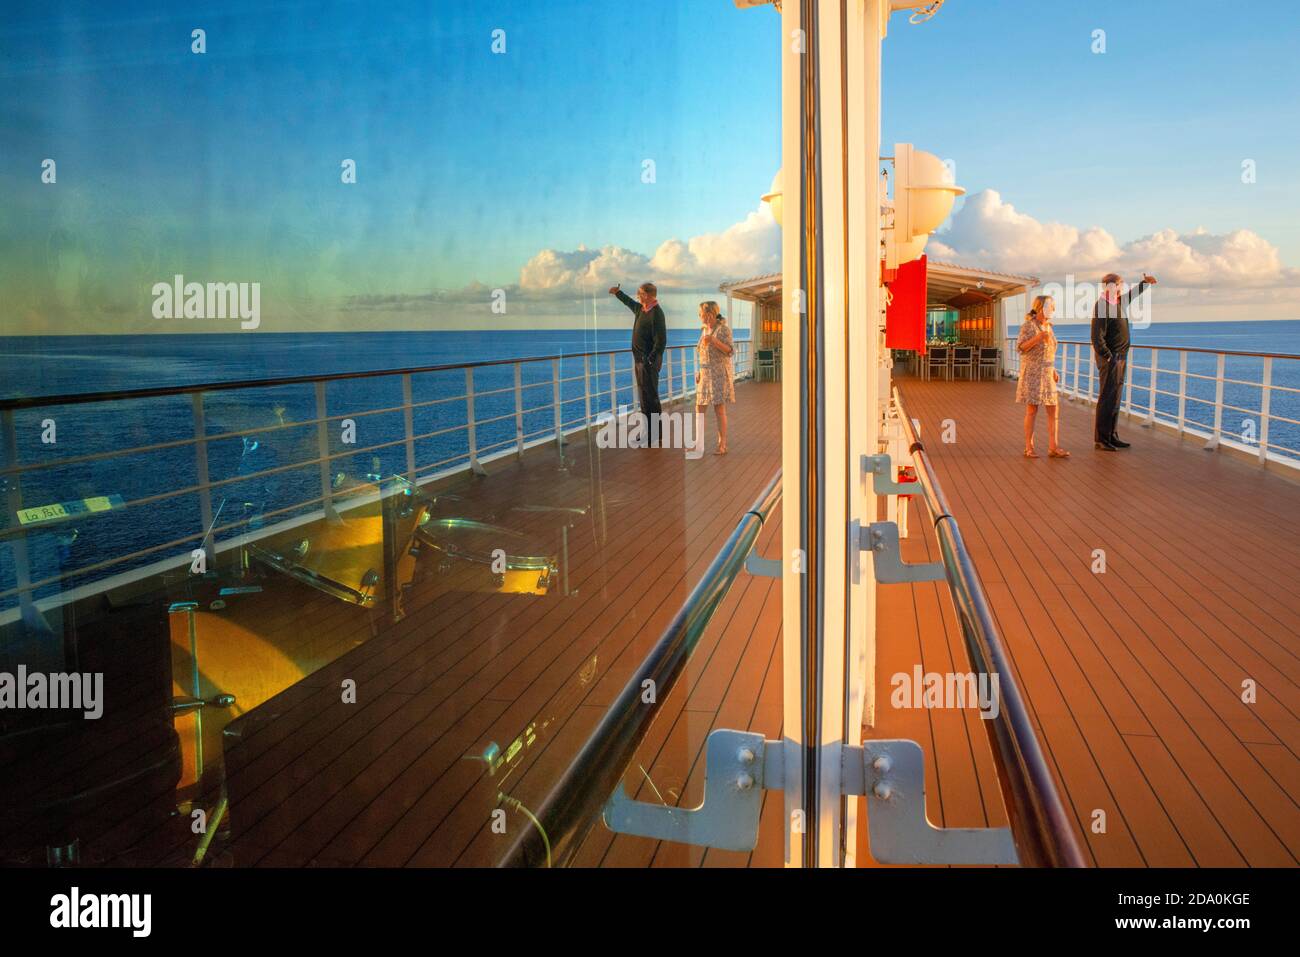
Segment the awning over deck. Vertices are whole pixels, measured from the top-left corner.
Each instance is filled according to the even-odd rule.
[[[927,295],[928,304],[933,307],[942,306],[959,309],[983,301],[994,301],[1023,293],[1039,284],[1038,277],[1004,273],[932,260],[928,260]]]
[[[928,308],[962,311],[965,329],[971,334],[962,337],[978,344],[999,345],[1006,336],[1006,315],[999,303],[1010,297],[1028,293],[1041,282],[1038,278],[1030,275],[1012,274],[958,264],[928,260],[926,299]],[[760,348],[778,347],[782,323],[782,273],[772,273],[749,278],[725,281],[718,288],[731,299],[755,303],[754,336]]]

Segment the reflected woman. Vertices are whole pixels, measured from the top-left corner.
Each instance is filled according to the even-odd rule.
[[[703,327],[698,346],[697,392],[696,396],[697,418],[701,432],[696,441],[703,445],[703,414],[711,404],[714,408],[718,425],[718,443],[715,455],[727,454],[727,416],[726,403],[735,403],[732,355],[734,351],[732,333],[715,300],[700,303],[699,312]]]
[[[1067,458],[1071,454],[1059,446],[1059,409],[1057,384],[1060,377],[1054,366],[1057,343],[1052,320],[1056,306],[1052,297],[1040,295],[1036,297],[1020,328],[1017,345],[1020,356],[1020,372],[1015,401],[1027,404],[1024,422],[1025,458],[1038,458],[1034,445],[1034,428],[1038,406],[1045,406],[1048,423],[1049,456],[1053,458]]]

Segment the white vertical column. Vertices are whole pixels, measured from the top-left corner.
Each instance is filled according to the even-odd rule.
[[[804,820],[805,834],[788,829],[788,864],[841,866],[853,823],[842,810],[841,759],[845,742],[858,740],[867,700],[867,655],[874,615],[874,577],[870,564],[860,564],[851,543],[851,522],[875,517],[875,498],[861,479],[860,455],[875,450],[881,369],[879,270],[879,49],[888,0],[788,0],[783,6],[782,58],[784,206],[783,241],[783,551],[788,563],[782,580],[785,747],[784,795],[787,820]],[[794,554],[802,557],[802,574],[788,562]]]
[[[863,455],[876,453],[880,413],[880,377],[887,395],[889,370],[881,366],[878,329],[883,302],[879,281],[880,215],[880,95],[881,41],[888,12],[887,0],[848,3],[845,45],[847,77],[848,275],[846,375],[849,418],[847,425],[848,446],[844,462],[849,512],[842,525],[851,531],[844,545],[849,571],[847,583],[847,677],[843,714],[844,744],[856,747],[862,742],[864,724],[875,724],[876,591],[873,555],[859,551],[852,531],[873,522],[877,513],[877,498],[860,465]],[[844,803],[842,857],[830,861],[852,867],[855,862],[860,802],[852,797]]]
[[[805,624],[803,635],[819,647],[805,650],[805,674],[811,673],[812,654],[819,658],[817,687],[808,691],[804,706],[817,709],[817,780],[816,821],[809,811],[809,833],[818,866],[835,867],[842,863],[841,755],[846,736],[846,664],[849,611],[848,544],[849,496],[858,490],[849,462],[852,423],[861,417],[858,408],[849,409],[850,365],[858,380],[871,386],[854,397],[864,412],[873,407],[879,378],[877,339],[878,315],[874,312],[860,315],[865,334],[855,350],[850,344],[849,291],[845,284],[847,224],[845,210],[848,197],[847,128],[840,122],[847,86],[845,79],[849,59],[861,60],[861,37],[855,39],[853,52],[841,47],[847,39],[846,9],[860,4],[831,0],[818,0],[815,31],[809,31],[810,53],[815,48],[817,74],[816,107],[819,133],[817,177],[820,226],[815,246],[820,265],[813,259],[808,269],[818,281],[810,280],[810,333],[822,337],[816,361],[809,367],[820,375],[818,412],[823,423],[817,443],[808,443],[808,468],[816,474],[816,535],[809,540],[809,566],[819,587],[807,600],[820,604],[818,620]],[[859,109],[866,109],[864,91],[858,91]]]
[[[782,5],[780,28],[783,184],[781,338],[784,366],[780,380],[782,399],[782,579],[783,617],[782,648],[783,680],[783,788],[787,866],[801,866],[805,834],[803,798],[803,697],[801,641],[805,584],[795,565],[805,544],[800,509],[805,482],[801,457],[803,363],[803,230],[807,213],[804,193],[803,117],[801,97],[804,51],[801,0],[788,0]],[[770,339],[762,332],[761,348],[773,348]]]

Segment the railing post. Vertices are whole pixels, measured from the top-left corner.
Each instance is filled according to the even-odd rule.
[[[617,416],[618,410],[616,379],[616,357],[615,353],[610,353],[609,358],[610,401],[610,410],[612,415]]]
[[[477,462],[476,407],[473,366],[466,366],[465,371],[467,433],[469,461],[472,472],[476,470]]]
[[[327,516],[333,515],[330,446],[327,417],[327,407],[325,382],[319,380],[315,385],[315,394],[319,472],[322,494],[322,506]]]
[[[1185,432],[1186,390],[1187,352],[1180,349],[1178,407],[1177,426],[1180,436]]]
[[[42,621],[35,606],[31,584],[27,532],[25,528],[11,539],[11,547],[14,561],[15,583],[18,593],[20,612],[24,621],[34,623]],[[4,437],[5,459],[11,469],[16,469],[19,464],[16,430],[13,410],[7,409],[1,412]],[[7,483],[7,511],[14,521],[20,521],[18,514],[23,507],[20,472],[14,471]]]
[[[514,391],[516,438],[517,456],[521,461],[524,453],[524,428],[522,402],[522,374],[520,362],[515,362],[513,366],[514,370]]]
[[[563,461],[563,448],[564,442],[562,421],[561,390],[561,379],[560,359],[552,359],[553,375],[553,393],[554,425],[556,436],[557,449],[560,455],[561,461]]]
[[[1132,388],[1133,366],[1133,362],[1126,362],[1125,367],[1126,376],[1124,386],[1124,400],[1121,406],[1125,412],[1130,415],[1132,414]]]
[[[1259,462],[1264,465],[1267,461],[1271,399],[1272,357],[1267,355],[1263,360],[1260,414],[1261,418],[1259,434]]]
[[[405,434],[406,476],[408,481],[414,486],[416,478],[413,409],[413,389],[411,375],[407,373],[402,376],[403,413]]]
[[[1077,342],[1074,346],[1074,358],[1073,387],[1072,391],[1075,398],[1080,398],[1079,387],[1081,356],[1081,345]]]
[[[1222,429],[1222,421],[1224,390],[1225,364],[1226,356],[1223,352],[1217,355],[1216,370],[1215,398],[1213,431],[1211,439],[1207,445],[1207,449],[1214,449],[1220,444]]]
[[[590,355],[583,355],[583,362],[584,384],[584,411],[585,417],[584,421],[586,426],[590,427],[592,420],[590,377]]]
[[[671,402],[674,396],[673,365],[673,350],[670,348],[665,350],[665,360],[667,376],[667,394],[665,398]]]
[[[1153,347],[1151,351],[1151,364],[1149,384],[1149,399],[1147,421],[1147,425],[1154,425],[1157,407],[1159,350]]]
[[[200,511],[201,530],[204,534],[201,542],[209,568],[215,564],[215,535],[212,531],[214,521],[207,450],[205,412],[202,392],[197,392],[192,395],[193,429],[194,429],[196,478]]]

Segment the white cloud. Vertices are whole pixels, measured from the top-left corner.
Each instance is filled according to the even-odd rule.
[[[1035,275],[1046,281],[1057,280],[1072,272],[1080,281],[1096,279],[1110,270],[1129,276],[1148,270],[1168,286],[1219,290],[1300,286],[1300,270],[1283,267],[1276,248],[1251,230],[1242,229],[1215,235],[1201,227],[1189,234],[1166,228],[1121,246],[1105,229],[1041,221],[1017,210],[994,190],[984,190],[969,197],[944,230],[933,236],[926,250],[932,258],[1009,272]]]
[[[615,282],[634,283],[651,280],[664,290],[715,290],[719,282],[732,278],[742,278],[778,270],[780,259],[780,231],[765,204],[720,233],[707,233],[685,240],[673,238],[662,242],[651,257],[616,245],[593,250],[583,248],[567,252],[546,248],[532,257],[521,270],[517,289],[526,296],[549,297],[571,297],[601,293]]]

